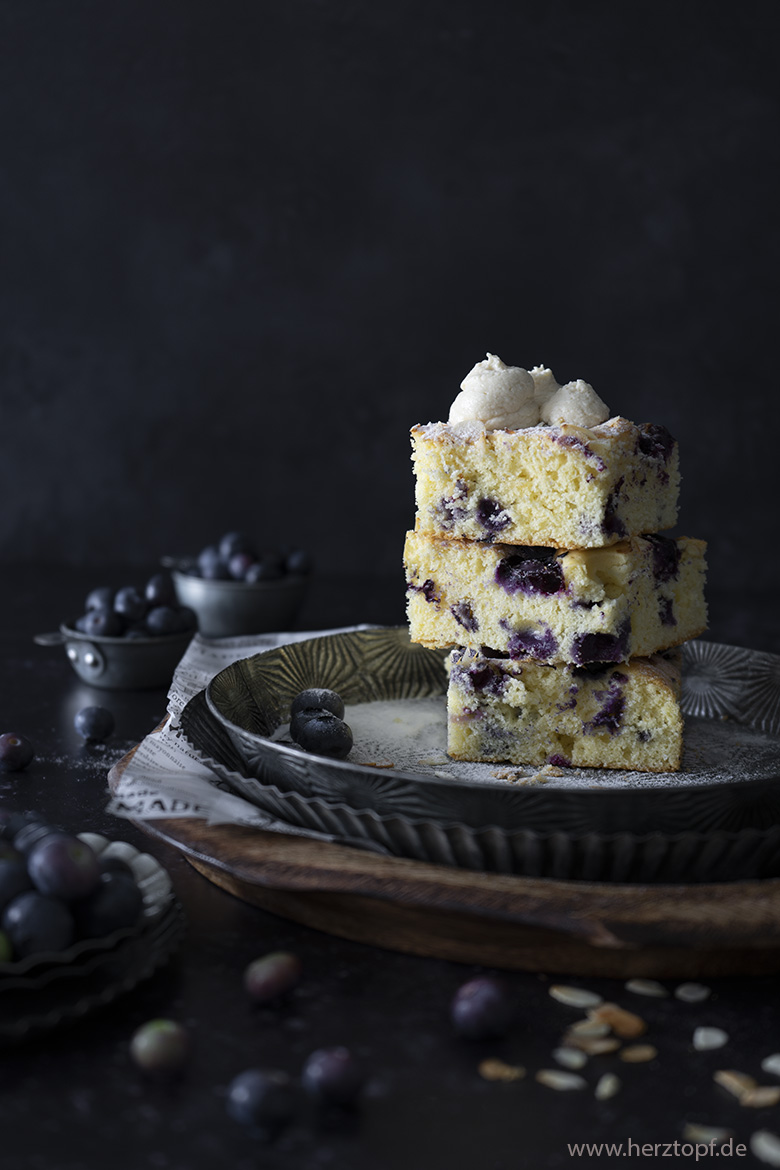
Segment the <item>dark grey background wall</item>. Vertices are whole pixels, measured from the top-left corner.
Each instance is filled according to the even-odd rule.
[[[141,563],[196,550],[228,528],[248,529],[269,546],[290,540],[309,546],[323,570],[396,571],[414,507],[407,431],[414,422],[445,417],[463,375],[490,349],[515,365],[550,364],[561,381],[584,376],[617,414],[667,424],[681,441],[684,475],[680,529],[710,541],[711,578],[721,586],[770,585],[776,570],[778,171],[778,3],[743,3],[447,0],[135,0],[0,0],[1,109],[0,198],[0,399],[2,410],[0,557],[5,564],[32,559]]]

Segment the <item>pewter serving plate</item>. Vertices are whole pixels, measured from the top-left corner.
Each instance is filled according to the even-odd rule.
[[[389,852],[473,868],[597,880],[712,880],[780,874],[780,657],[699,640],[685,644],[682,705],[686,715],[686,749],[681,772],[657,775],[589,769],[561,769],[559,775],[492,764],[457,764],[445,755],[445,655],[410,643],[405,627],[334,634],[279,648],[236,663],[219,674],[184,710],[181,724],[187,737],[236,791],[281,820]],[[306,754],[284,738],[284,728],[293,695],[309,686],[330,686],[343,696],[356,742],[348,762]]]

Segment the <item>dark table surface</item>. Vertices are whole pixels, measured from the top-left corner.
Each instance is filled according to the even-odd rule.
[[[170,873],[188,925],[182,945],[164,968],[115,1002],[76,1022],[3,1049],[0,1061],[0,1165],[5,1170],[87,1170],[149,1167],[173,1170],[336,1167],[340,1170],[505,1170],[577,1164],[615,1166],[628,1157],[695,1157],[682,1146],[686,1121],[727,1127],[734,1133],[736,1165],[758,1164],[751,1153],[736,1152],[759,1129],[780,1133],[780,1108],[747,1109],[713,1082],[713,1070],[734,1067],[766,1083],[778,1081],[759,1069],[762,1058],[780,1049],[776,977],[714,978],[711,997],[702,1005],[632,996],[619,980],[550,978],[544,973],[510,973],[507,978],[519,997],[519,1018],[501,1042],[468,1042],[453,1034],[448,1008],[455,990],[480,968],[378,950],[297,925],[243,903],[209,883],[173,848],[106,813],[108,768],[157,725],[166,711],[166,692],[99,692],[80,683],[61,650],[36,647],[33,634],[55,629],[62,618],[78,611],[89,587],[145,580],[138,570],[81,570],[34,566],[6,569],[2,575],[0,723],[33,739],[38,754],[26,772],[0,777],[0,804],[37,810],[70,830],[90,829],[129,841],[158,857]],[[321,1117],[303,1105],[291,1125],[269,1144],[226,1115],[225,1091],[234,1075],[250,1067],[280,1068],[296,1078],[309,1052],[336,1043],[352,1047],[370,1074],[362,1106],[350,1115]],[[593,1057],[584,1071],[589,1090],[558,1093],[533,1080],[536,1069],[556,1066],[551,1054],[575,1012],[549,998],[551,980],[585,986],[644,1015],[659,1056],[650,1064],[624,1066],[613,1056]],[[360,622],[397,623],[404,621],[402,579],[315,580],[298,628],[319,629]],[[712,640],[780,652],[780,620],[772,596],[731,597],[710,592]],[[184,1023],[194,1040],[191,1058],[181,1078],[168,1084],[151,1081],[139,1072],[129,1056],[129,1041],[137,1026],[159,1016]],[[286,1003],[271,1007],[254,1006],[243,991],[242,974],[251,959],[279,949],[294,951],[303,962],[303,978]],[[85,747],[73,726],[74,712],[93,702],[111,707],[117,730],[103,749]],[[486,1056],[526,1067],[529,1076],[513,1083],[487,1082],[476,1070]],[[714,1052],[695,1052],[691,1036],[698,1025],[716,1025],[729,1034],[727,1047]],[[603,1071],[619,1072],[623,1090],[609,1101],[596,1101],[592,1089]],[[623,1143],[623,1154],[573,1154],[568,1145],[581,1142]]]

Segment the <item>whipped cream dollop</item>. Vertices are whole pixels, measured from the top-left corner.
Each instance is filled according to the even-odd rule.
[[[539,420],[538,405],[535,398],[534,380],[528,371],[520,367],[508,366],[496,355],[488,353],[486,360],[477,363],[461,383],[461,391],[452,403],[449,416],[449,424],[479,420],[489,429],[518,429],[536,425]]]
[[[476,364],[461,384],[461,391],[452,403],[449,415],[449,425],[481,421],[488,430],[521,429],[547,423],[554,425],[566,423],[586,428],[597,425],[609,417],[609,410],[590,385],[580,379],[560,387],[549,368],[537,365],[530,372],[522,367],[508,366],[497,355],[488,353],[486,359]]]

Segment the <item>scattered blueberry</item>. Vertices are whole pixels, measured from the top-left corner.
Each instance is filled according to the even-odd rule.
[[[278,998],[288,992],[299,982],[302,972],[302,964],[297,956],[289,952],[280,951],[270,953],[251,962],[245,970],[243,979],[245,988],[250,998],[259,1003],[266,1003]]]
[[[462,985],[456,993],[451,1006],[451,1018],[456,1031],[462,1036],[473,1039],[499,1038],[506,1034],[514,1014],[514,1004],[506,984],[500,978],[488,976],[478,976]]]
[[[32,883],[40,893],[67,901],[83,898],[93,893],[102,878],[97,857],[92,849],[77,837],[69,834],[50,833],[32,847],[27,856],[27,870]]]
[[[169,1019],[153,1019],[142,1025],[135,1031],[130,1043],[130,1055],[136,1065],[146,1073],[161,1076],[168,1076],[178,1073],[186,1063],[189,1056],[191,1046],[189,1033],[181,1024]]]
[[[0,735],[0,772],[8,772],[24,770],[34,758],[34,750],[30,741],[24,736],[11,732]]]
[[[20,894],[9,902],[2,915],[2,928],[10,940],[14,956],[19,959],[41,952],[58,952],[70,946],[75,936],[73,915],[65,903],[34,890],[29,890]]]
[[[345,722],[326,709],[316,709],[298,712],[291,721],[291,735],[295,743],[305,751],[337,759],[345,759],[353,747],[353,736],[350,728]]]
[[[291,1121],[295,1108],[295,1091],[290,1077],[282,1071],[274,1070],[249,1069],[236,1076],[229,1085],[227,1095],[227,1111],[233,1119],[245,1125],[255,1127],[272,1136]]]
[[[304,1090],[321,1103],[348,1106],[355,1102],[364,1084],[364,1076],[359,1064],[346,1047],[334,1047],[317,1050],[310,1055],[305,1063],[302,1074],[302,1083]]]
[[[94,742],[103,742],[110,736],[114,729],[115,723],[113,714],[107,709],[101,706],[90,706],[81,709],[74,718],[74,725],[78,733],[83,736],[86,740]]]
[[[326,688],[308,688],[298,693],[292,701],[290,709],[291,717],[301,710],[322,709],[330,711],[339,718],[343,719],[345,712],[345,705],[339,694],[333,690]]]

